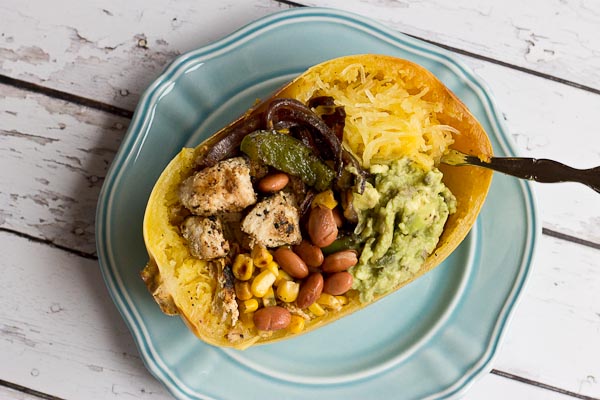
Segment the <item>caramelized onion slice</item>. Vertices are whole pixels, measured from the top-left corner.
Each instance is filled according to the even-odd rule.
[[[266,121],[267,129],[274,129],[277,124],[281,121],[292,122],[296,122],[300,125],[306,125],[314,129],[323,140],[331,152],[334,163],[336,175],[341,176],[343,168],[341,141],[322,119],[307,106],[298,100],[286,98],[280,98],[272,101],[269,105],[265,115]]]

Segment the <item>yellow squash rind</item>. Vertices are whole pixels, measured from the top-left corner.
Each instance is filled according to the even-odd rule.
[[[258,333],[248,318],[241,317],[236,329],[229,331],[229,321],[223,321],[212,312],[213,300],[217,285],[210,273],[212,266],[191,256],[173,221],[177,221],[177,216],[172,214],[172,206],[177,202],[176,194],[179,183],[194,172],[196,158],[226,133],[222,130],[194,149],[183,149],[164,170],[153,189],[147,206],[143,227],[144,238],[150,260],[142,275],[157,302],[166,313],[172,314],[178,312],[189,327],[201,340],[214,345],[241,348],[246,348],[252,345],[269,343],[296,336],[286,330],[276,331],[269,334]],[[409,61],[387,56],[375,55],[357,55],[334,59],[312,67],[250,112],[260,111],[269,99],[287,97],[296,98],[304,101],[307,93],[314,89],[315,79],[326,69],[341,71],[348,65],[361,62],[367,70],[391,75],[409,82],[416,87],[427,87],[429,91],[422,97],[427,101],[440,103],[442,111],[437,115],[438,122],[455,128],[460,134],[454,135],[454,143],[451,148],[485,158],[492,156],[491,144],[483,128],[462,102],[432,74],[424,68]],[[436,249],[429,257],[415,276],[409,281],[403,282],[384,295],[377,296],[373,302],[393,292],[434,268],[450,255],[467,235],[474,223],[486,198],[492,175],[491,171],[472,167],[451,167],[441,165],[440,169],[444,175],[443,181],[457,198],[457,212],[450,216]],[[306,333],[350,314],[369,305],[360,303],[356,294],[350,294],[348,301],[341,309],[307,321],[302,333]],[[202,299],[202,304],[191,303],[191,299]]]

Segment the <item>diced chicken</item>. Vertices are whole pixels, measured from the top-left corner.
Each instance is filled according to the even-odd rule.
[[[185,179],[180,188],[180,199],[183,205],[194,214],[204,216],[214,215],[220,212],[239,212],[256,202],[256,197],[251,180],[249,163],[244,157],[237,157],[222,161],[211,167],[204,169]]]
[[[302,240],[299,224],[299,212],[292,200],[290,195],[283,192],[278,193],[256,204],[242,222],[242,231],[249,235],[254,243],[262,244],[267,247],[276,247],[289,244],[297,244]]]
[[[225,336],[230,343],[234,343],[238,342],[244,338],[244,333],[240,330],[230,330]]]
[[[289,175],[289,182],[286,188],[287,192],[293,195],[296,202],[296,204],[300,204],[305,199],[307,192],[308,187],[302,180],[301,178],[291,175]]]
[[[219,262],[217,274],[217,281],[218,285],[213,305],[215,314],[221,314],[221,321],[224,323],[228,315],[231,317],[231,325],[235,326],[239,317],[239,312],[234,285],[235,279],[230,265],[224,265]]]
[[[258,180],[262,178],[268,174],[269,170],[268,166],[265,164],[259,161],[249,159],[251,160],[248,160],[250,173],[250,174],[253,179]]]
[[[229,255],[234,258],[238,253],[251,250],[250,243],[250,239],[247,234],[241,231],[241,222],[244,215],[242,212],[236,212],[234,213],[224,213],[219,215],[223,226],[224,234],[225,238],[227,238],[230,244],[230,250]]]
[[[148,289],[163,312],[168,315],[177,315],[179,312],[173,298],[163,280],[155,260],[150,260],[141,273],[141,277],[145,283]]]
[[[181,226],[181,233],[188,243],[191,255],[200,259],[209,260],[221,257],[225,257],[228,253],[230,249],[229,242],[225,239],[221,222],[217,217],[206,217],[192,216],[185,219]]]
[[[305,312],[293,303],[289,303],[283,302],[282,301],[281,306],[286,309],[293,315],[297,315],[305,319],[305,320],[309,320],[311,319],[310,315]]]

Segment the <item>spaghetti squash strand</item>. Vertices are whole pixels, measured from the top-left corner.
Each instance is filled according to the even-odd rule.
[[[346,66],[338,75],[333,76],[331,71],[321,71],[321,76],[315,77],[314,89],[310,91],[310,96],[332,96],[337,104],[344,107],[351,118],[347,118],[344,130],[344,146],[361,161],[362,165],[367,167],[375,162],[385,163],[395,158],[389,155],[403,155],[412,159],[427,169],[431,169],[441,156],[453,142],[452,133],[457,133],[455,129],[439,122],[436,115],[444,109],[440,103],[431,102],[424,99],[429,91],[427,87],[408,87],[406,82],[399,76],[397,80],[368,72],[360,62]]]

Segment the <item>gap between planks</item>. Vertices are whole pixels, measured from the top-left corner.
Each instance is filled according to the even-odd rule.
[[[50,88],[23,80],[13,78],[0,74],[0,84],[11,86],[27,91],[44,95],[49,97],[54,98],[90,108],[102,111],[115,115],[131,119],[133,116],[133,111],[118,107],[105,103],[84,97],[59,90]]]
[[[585,85],[580,84],[576,82],[540,72],[535,70],[523,67],[513,64],[475,53],[456,47],[451,46],[399,31],[398,32],[413,38],[436,46],[452,52],[505,67],[546,79],[589,92],[600,95],[600,89],[595,88]],[[307,7],[307,6],[293,1],[283,0],[274,0],[280,3],[293,7]]]
[[[35,242],[47,245],[81,257],[94,260],[98,260],[97,254],[89,253],[69,248],[65,246],[59,245],[50,240],[37,237],[11,229],[3,227],[0,227],[0,232],[6,232],[29,240]],[[542,234],[548,236],[556,238],[565,241],[592,248],[600,251],[600,243],[597,243],[566,234],[546,228],[542,228]]]
[[[49,88],[29,82],[0,75],[0,82],[9,85],[69,102],[130,119],[134,116],[132,111],[105,103],[59,90]],[[600,90],[571,81],[494,59],[458,48],[442,44],[412,35],[407,35],[450,51],[519,71],[567,85],[585,91],[600,95]],[[579,399],[588,400],[600,400],[595,397],[583,395],[505,372],[493,369],[490,373],[508,379],[535,386]],[[32,241],[45,244],[58,249],[89,259],[98,260],[97,256],[58,245],[49,240],[45,240],[5,228],[0,228],[0,231],[13,234]],[[543,227],[542,234],[566,241],[590,247],[596,249],[600,249],[600,243],[589,241],[549,229]],[[64,399],[9,382],[0,379],[0,385],[18,391],[43,399],[54,400],[62,400]],[[295,7],[305,7],[301,4],[285,0],[276,0],[277,2]]]
[[[41,399],[50,400],[65,400],[62,398],[51,395],[20,385],[0,379],[0,386],[6,387],[15,391],[21,392],[31,396],[37,397]]]
[[[584,395],[523,377],[496,369],[492,369],[490,373],[504,378],[509,379],[550,391],[575,398],[585,400],[600,400],[599,398]],[[25,234],[9,229],[0,227],[0,232],[12,234],[31,241],[47,245],[78,256],[94,260],[98,260],[97,256],[74,250],[62,246],[56,245],[52,242]],[[16,384],[6,381],[0,379],[0,385],[18,391],[44,399],[53,400],[63,400],[63,399]],[[578,238],[563,234],[544,228],[543,234],[559,239],[576,243],[581,245],[585,245],[596,249],[600,249],[600,245],[592,242],[584,241]]]
[[[593,397],[576,393],[571,391],[566,390],[550,385],[546,384],[509,373],[501,371],[495,369],[491,369],[490,373],[504,378],[514,380],[522,383],[527,384],[541,388],[547,390],[559,393],[563,395],[567,395],[578,399],[587,400],[600,400],[600,399]]]
[[[8,228],[0,227],[0,232],[8,233],[28,240],[37,243],[44,244],[57,249],[79,256],[83,258],[94,260],[98,260],[98,257],[94,254],[89,253],[73,249],[65,246],[59,245],[50,240],[37,237],[30,235]]]
[[[589,247],[595,249],[600,250],[600,243],[593,242],[570,235],[566,234],[546,228],[542,228],[542,234],[562,240],[578,244]]]
[[[494,369],[489,372],[502,378],[514,380],[522,383],[527,384],[575,398],[585,400],[600,400],[596,398],[568,391],[560,388],[524,378],[516,375]],[[64,400],[64,399],[35,390],[10,382],[4,380],[0,380],[0,385],[8,388],[17,391],[46,400]]]
[[[25,90],[43,94],[48,96],[88,107],[131,119],[133,116],[134,111],[115,106],[110,104],[55,89],[50,88],[37,84],[0,74],[0,84],[5,84]],[[452,52],[511,69],[576,88],[591,93],[600,95],[600,89],[598,89],[572,81],[506,62],[498,60],[462,49],[419,37],[399,31],[397,31],[405,35],[439,47]],[[273,0],[279,3],[293,7],[302,8],[307,6],[296,2],[285,0]]]
[[[475,53],[455,47],[450,46],[409,34],[403,33],[407,36],[423,41],[452,52],[480,60],[525,73],[556,82],[595,94],[600,95],[600,90],[589,86],[580,84],[576,82],[558,77],[506,62]]]

